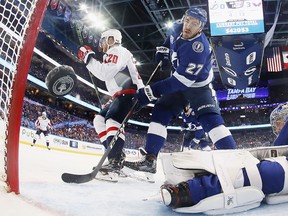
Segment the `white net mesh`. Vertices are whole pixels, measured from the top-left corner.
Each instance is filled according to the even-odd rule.
[[[10,112],[9,110],[10,106],[10,100],[13,95],[13,84],[18,67],[17,63],[20,56],[24,38],[32,15],[38,0],[0,0],[0,185],[5,185],[7,175],[7,168],[6,164],[7,158],[7,139],[8,135],[7,128],[9,124],[8,120]],[[26,83],[26,80],[22,81]]]

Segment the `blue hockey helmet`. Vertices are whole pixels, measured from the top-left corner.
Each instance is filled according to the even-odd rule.
[[[207,14],[206,10],[202,9],[203,8],[192,7],[187,10],[186,9],[185,16],[189,16],[193,17],[197,19],[201,22],[200,28],[203,29],[207,22]]]

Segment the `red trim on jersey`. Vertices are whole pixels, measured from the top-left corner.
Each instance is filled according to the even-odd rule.
[[[114,99],[119,96],[122,95],[131,94],[135,94],[136,92],[136,90],[134,89],[125,89],[120,91],[119,91],[115,93],[112,97],[112,99]]]
[[[98,134],[98,137],[99,139],[106,135],[108,133],[105,131],[101,132]]]
[[[115,127],[110,127],[106,130],[107,132],[107,133],[111,131],[118,131],[119,128],[114,126]],[[124,134],[124,131],[122,131],[122,134]]]

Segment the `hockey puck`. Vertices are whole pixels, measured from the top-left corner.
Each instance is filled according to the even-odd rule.
[[[56,67],[50,71],[49,72],[46,77],[45,82],[47,87],[50,94],[56,97],[59,97],[64,96],[68,94],[73,90],[76,85],[77,81],[77,77],[72,67],[67,65],[63,65]]]

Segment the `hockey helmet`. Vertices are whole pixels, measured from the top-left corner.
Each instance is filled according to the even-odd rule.
[[[184,17],[189,16],[193,17],[198,20],[200,21],[200,28],[203,29],[207,22],[207,14],[206,10],[205,10],[201,8],[192,7],[187,10],[186,11]]]
[[[270,117],[270,123],[274,134],[277,135],[279,134],[282,128],[287,121],[288,119],[288,102],[287,102],[280,104],[271,112]]]
[[[117,44],[121,44],[122,42],[122,35],[120,31],[116,29],[111,29],[104,31],[101,35],[100,42],[99,40],[99,45],[101,48],[102,44],[102,43],[105,39],[106,43],[109,37],[113,37],[114,39],[114,44],[112,45]]]

